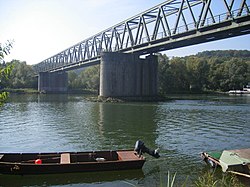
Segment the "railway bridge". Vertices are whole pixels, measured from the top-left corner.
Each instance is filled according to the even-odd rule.
[[[156,53],[182,47],[223,39],[245,35],[250,33],[250,0],[168,0],[153,7],[88,38],[52,56],[33,66],[38,75],[38,90],[43,92],[63,92],[67,91],[67,71],[90,66],[100,64],[100,83],[99,96],[108,97],[153,97],[157,95],[157,57]]]

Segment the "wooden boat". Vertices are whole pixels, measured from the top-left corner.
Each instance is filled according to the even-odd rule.
[[[230,150],[226,150],[218,152],[205,152],[201,153],[201,156],[205,162],[215,168],[215,167],[219,166],[221,167],[223,172],[229,172],[246,177],[250,178],[250,148],[246,149]]]
[[[145,162],[145,158],[142,153],[146,152],[157,158],[159,157],[158,151],[152,151],[145,147],[143,142],[137,140],[137,147],[133,150],[107,151],[80,152],[69,152],[47,153],[0,153],[0,173],[3,174],[40,174],[63,173],[80,172],[103,171],[120,170],[141,169]]]

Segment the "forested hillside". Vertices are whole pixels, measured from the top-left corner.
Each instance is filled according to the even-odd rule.
[[[249,60],[250,56],[250,51],[246,50],[216,50],[212,51],[208,51],[200,52],[195,56],[200,57],[218,57],[231,58],[235,57],[236,58],[244,58]]]
[[[175,92],[198,91],[227,91],[231,89],[241,89],[250,82],[250,51],[245,50],[241,51],[235,50],[229,50],[225,51],[206,51],[190,56],[180,58],[176,57],[170,59],[165,55],[161,55],[159,58],[159,91],[164,94],[164,93]]]

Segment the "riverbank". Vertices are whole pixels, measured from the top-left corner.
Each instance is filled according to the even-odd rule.
[[[72,90],[68,90],[68,92],[62,94],[71,94],[88,95],[87,100],[94,102],[109,102],[113,103],[122,102],[162,102],[171,100],[176,99],[186,99],[187,94],[189,96],[187,97],[193,96],[192,99],[195,99],[196,96],[200,96],[221,95],[226,95],[229,93],[227,92],[212,91],[188,92],[173,92],[166,94],[159,94],[158,96],[148,97],[147,96],[141,97],[102,97],[98,96],[98,91],[94,90],[78,89],[70,89]],[[46,93],[41,93],[36,89],[30,88],[26,88],[12,89],[8,88],[3,90],[3,91],[8,92],[12,94],[48,94]],[[57,93],[47,93],[50,94],[59,94]],[[61,94],[63,93],[58,93]]]
[[[169,94],[159,93],[160,97],[161,96],[172,94],[177,94],[175,95],[182,94],[228,94],[228,92],[216,91],[211,90],[207,90],[205,91],[174,91],[167,93]],[[12,93],[38,93],[40,92],[36,89],[32,88],[6,88],[2,90],[5,91]],[[82,89],[70,89],[66,92],[70,94],[94,94],[98,95],[98,90]]]
[[[10,93],[21,94],[39,94],[38,90],[30,88],[23,88],[17,89],[13,89],[7,88],[9,89],[5,89],[3,90]]]
[[[161,102],[171,100],[167,97],[163,96],[159,96],[147,97],[148,96],[142,97],[109,97],[96,96],[92,97],[88,97],[87,100],[94,102],[108,102],[112,103],[123,102]]]
[[[37,89],[29,88],[23,88],[15,89],[11,88],[7,88],[3,90],[3,91],[11,93],[20,94],[40,94],[40,93]],[[97,92],[92,90],[77,89],[73,89],[75,90],[70,90],[64,94],[90,94],[88,95],[93,94],[93,95],[95,94],[96,96]]]

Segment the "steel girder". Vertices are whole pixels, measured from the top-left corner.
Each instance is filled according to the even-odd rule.
[[[249,16],[250,12],[249,10],[250,4],[249,0],[185,0],[168,0],[154,7],[103,31],[45,60],[40,63],[33,66],[36,72],[56,71],[60,71],[65,68],[68,70],[76,68],[80,66],[84,66],[96,64],[100,59],[100,54],[104,51],[113,52],[117,51],[126,52],[140,52],[140,54],[148,53],[144,50],[145,46],[150,46],[151,43],[156,43],[164,39],[170,39],[180,35],[180,36],[191,31],[197,30],[228,21],[236,19],[240,17]],[[164,50],[168,50],[165,47]]]

